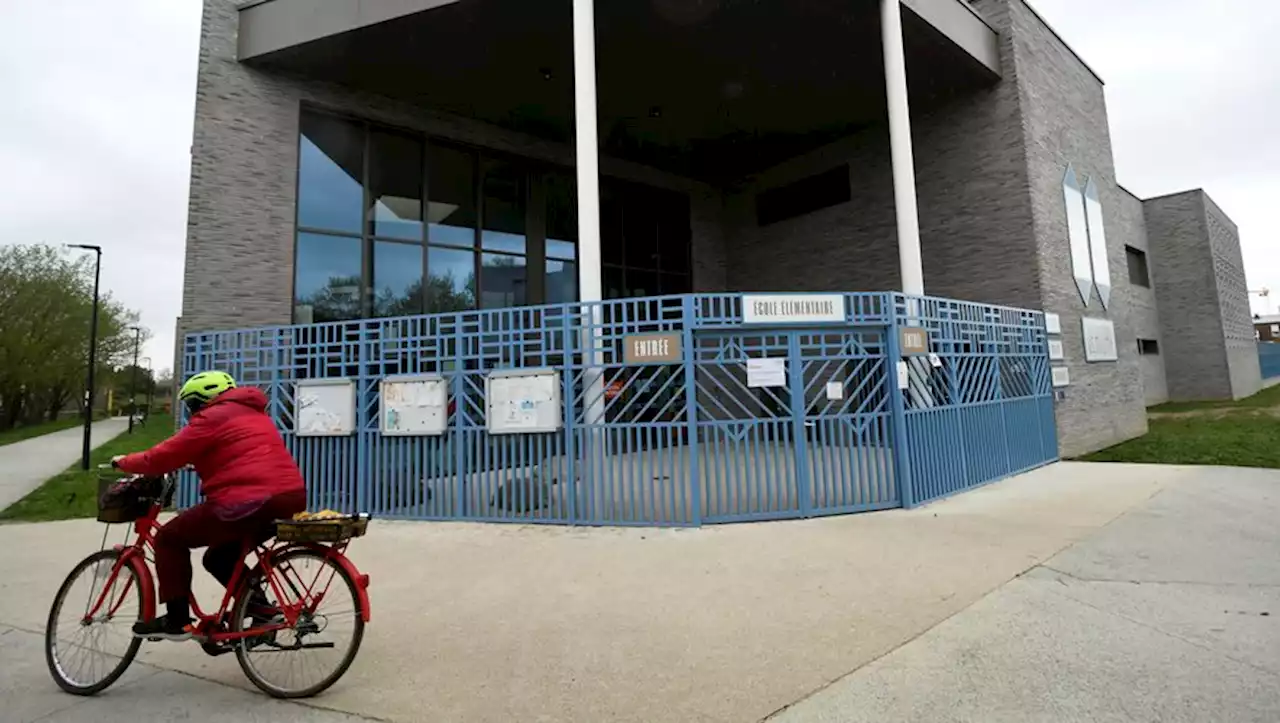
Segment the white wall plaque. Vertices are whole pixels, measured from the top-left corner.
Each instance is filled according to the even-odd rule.
[[[1060,315],[1050,312],[1045,312],[1045,320],[1046,330],[1048,334],[1062,334]]]
[[[786,358],[766,358],[764,359],[747,359],[747,383],[749,388],[787,387],[786,366]]]
[[[1048,341],[1048,353],[1050,360],[1057,361],[1063,360],[1065,356],[1064,346],[1062,340],[1058,339],[1052,339]]]
[[[742,299],[744,324],[840,323],[846,320],[845,297],[841,294],[807,294],[771,295],[743,295]]]
[[[838,401],[844,399],[845,391],[843,382],[837,381],[826,383],[826,396],[828,401]]]
[[[896,365],[897,377],[898,389],[908,389],[910,375],[908,363],[905,361],[899,360]]]
[[[1113,322],[1107,319],[1083,317],[1082,322],[1086,361],[1091,362],[1114,361],[1118,360],[1118,353]]]
[[[1069,372],[1068,367],[1052,367],[1052,387],[1059,388],[1069,386],[1070,382]]]
[[[294,429],[297,436],[345,436],[355,433],[355,386],[353,381],[348,379],[314,379],[297,381],[295,391],[295,412]]]
[[[562,426],[561,395],[559,373],[553,369],[521,369],[494,371],[486,379],[487,419],[488,433],[495,434],[545,433],[559,430]]]
[[[380,429],[383,436],[442,436],[448,429],[448,392],[446,379],[438,375],[386,377],[379,383],[381,404]]]

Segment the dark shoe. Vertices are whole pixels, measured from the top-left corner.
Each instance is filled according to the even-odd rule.
[[[134,637],[155,640],[184,641],[191,639],[193,635],[189,619],[184,620],[166,615],[151,620],[137,623],[132,628]]]

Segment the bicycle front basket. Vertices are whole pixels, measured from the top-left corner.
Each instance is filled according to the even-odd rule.
[[[98,489],[98,521],[108,523],[123,523],[134,522],[147,514],[150,508],[150,501],[144,497],[141,490],[134,486],[123,482],[117,477],[108,477],[104,476],[99,478]]]
[[[311,542],[336,543],[362,536],[366,533],[369,520],[367,516],[348,516],[340,518],[296,521],[290,520],[281,520],[276,522],[276,538],[283,542]]]

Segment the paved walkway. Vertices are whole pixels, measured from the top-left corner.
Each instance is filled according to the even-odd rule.
[[[1280,472],[1255,470],[1210,470],[1189,481],[1167,487],[1159,495],[917,639],[777,715],[770,723],[953,721],[1003,723],[1046,721],[1274,722],[1280,719],[1280,506]]]
[[[82,451],[83,427],[76,427],[0,447],[0,511],[19,500],[46,480],[64,470],[80,458]],[[128,425],[127,417],[96,422],[93,426],[91,440],[95,448],[126,430]]]
[[[380,522],[351,550],[358,565],[372,577],[373,617],[356,665],[329,693],[302,703],[271,702],[249,687],[231,655],[211,660],[190,645],[150,644],[120,684],[93,700],[72,699],[56,690],[44,668],[40,634],[48,604],[67,569],[101,542],[101,527],[88,521],[0,527],[0,557],[0,708],[7,720],[76,723],[172,719],[188,709],[193,720],[591,721],[685,722],[785,720],[1039,721],[1084,720],[1279,720],[1276,619],[1260,612],[1280,612],[1280,551],[1271,521],[1280,513],[1280,473],[1063,463],[920,509],[805,521],[712,527],[698,530],[592,529]],[[202,600],[212,598],[209,580],[197,572]]]

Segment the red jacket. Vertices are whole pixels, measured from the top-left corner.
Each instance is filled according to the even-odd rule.
[[[284,493],[305,491],[305,485],[299,468],[287,449],[271,418],[265,412],[268,400],[258,388],[244,387],[223,392],[193,416],[176,435],[145,452],[129,455],[118,461],[119,468],[129,473],[157,475],[174,471],[192,463],[201,481],[201,492],[208,501],[224,506],[229,506],[261,501]]]

